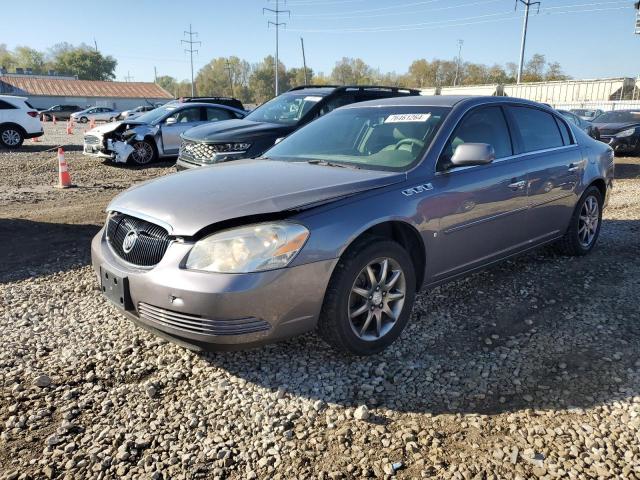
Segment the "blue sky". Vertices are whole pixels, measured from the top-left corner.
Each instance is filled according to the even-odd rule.
[[[518,59],[523,10],[514,11],[514,0],[290,0],[285,4],[280,0],[281,7],[292,11],[280,38],[280,58],[288,67],[301,66],[300,36],[304,37],[308,65],[316,71],[330,72],[336,60],[342,57],[360,57],[372,66],[385,71],[405,72],[412,61],[418,58],[453,58],[457,53],[457,39],[464,40],[462,58],[467,61],[504,64]],[[43,50],[60,41],[93,44],[94,37],[101,51],[118,58],[117,79],[121,81],[128,72],[135,81],[152,80],[156,65],[159,75],[168,74],[180,79],[189,78],[189,63],[180,41],[190,22],[202,41],[195,63],[195,71],[213,57],[235,55],[254,63],[275,52],[274,28],[267,28],[268,17],[262,14],[262,7],[275,7],[276,0],[153,0],[109,0],[105,2],[28,0],[30,15],[23,21],[3,22],[0,40],[11,48],[21,44]],[[576,78],[640,76],[640,35],[633,35],[634,17],[633,0],[541,0],[540,14],[531,14],[526,54],[543,53],[548,60],[560,62],[566,73]]]

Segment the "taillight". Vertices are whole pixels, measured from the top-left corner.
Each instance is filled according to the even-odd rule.
[[[34,118],[38,116],[38,112],[36,111],[28,111],[27,114],[32,117]]]

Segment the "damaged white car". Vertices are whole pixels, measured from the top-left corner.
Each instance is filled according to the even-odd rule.
[[[209,122],[244,118],[246,112],[229,106],[206,103],[185,103],[173,102],[145,113],[134,120],[123,121],[102,125],[88,131],[84,136],[83,152],[87,155],[101,157],[115,162],[145,165],[163,157],[177,156],[181,142],[181,134],[191,128]]]

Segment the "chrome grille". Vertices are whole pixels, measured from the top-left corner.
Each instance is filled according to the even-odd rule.
[[[202,335],[236,335],[253,333],[267,330],[271,327],[268,322],[253,317],[233,320],[216,320],[204,318],[200,316],[173,311],[154,306],[142,302],[138,304],[138,312],[141,319],[156,325],[160,329],[166,327],[181,330],[187,333]]]
[[[211,162],[217,152],[214,145],[183,140],[181,144],[179,155],[181,159],[195,161],[202,163]]]
[[[99,137],[92,135],[86,135],[84,138],[84,140],[85,144],[92,145],[96,145],[100,143],[100,141]]]
[[[149,267],[156,265],[163,257],[170,243],[168,232],[163,228],[157,225],[138,218],[115,212],[108,217],[106,229],[106,239],[115,254],[127,262],[138,266]],[[129,250],[125,251],[124,243],[126,236],[132,232],[136,232],[137,238]]]

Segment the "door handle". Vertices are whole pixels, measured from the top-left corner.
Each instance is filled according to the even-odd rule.
[[[527,184],[527,182],[523,180],[515,182],[509,184],[508,186],[513,190],[521,190],[525,188]]]
[[[580,169],[584,163],[584,161],[582,161],[578,162],[572,163],[568,165],[568,171],[571,172],[572,172],[576,171]]]

